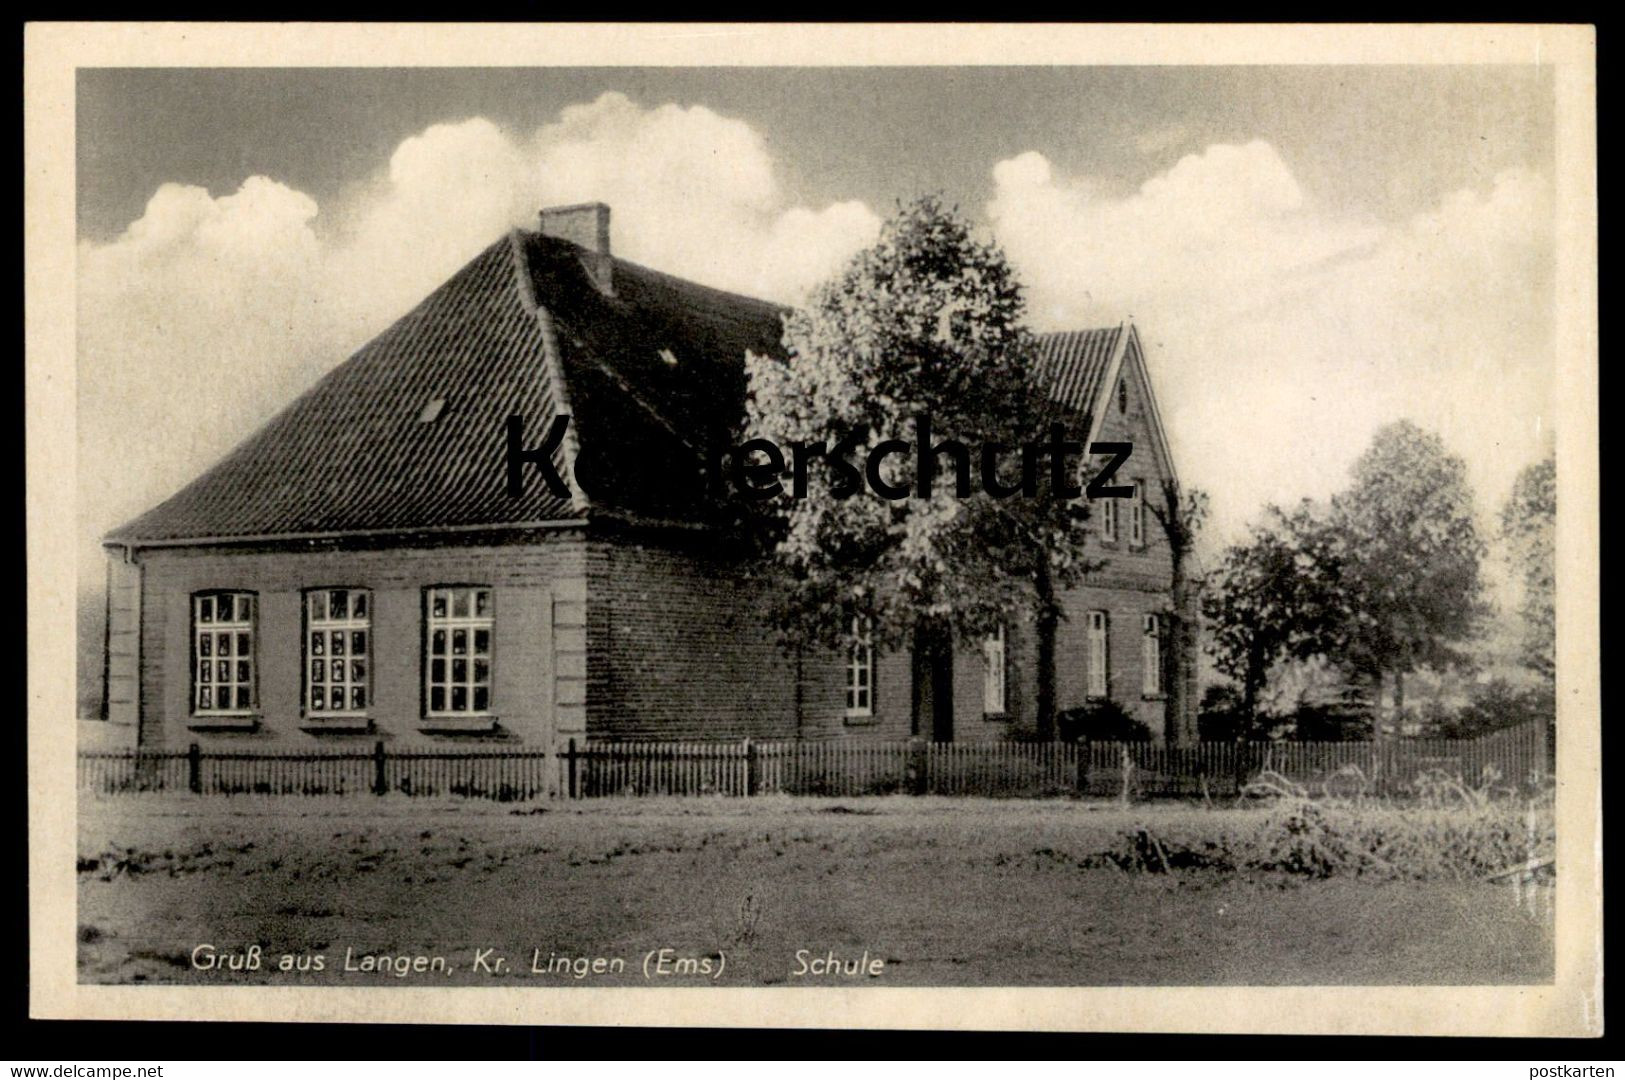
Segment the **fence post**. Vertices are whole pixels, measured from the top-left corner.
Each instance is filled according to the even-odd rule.
[[[199,744],[194,741],[188,747],[188,788],[192,794],[201,794],[201,749]]]
[[[577,752],[575,739],[571,737],[568,741],[567,752],[567,779],[568,797],[572,799],[576,798],[578,789],[577,780]]]
[[[758,769],[757,748],[750,738],[746,737],[744,741],[744,754],[746,765],[746,777],[745,792],[746,796],[754,796],[758,789]]]
[[[388,788],[387,780],[385,746],[383,740],[377,740],[375,744],[373,756],[374,762],[374,794],[381,796],[386,795]]]
[[[1076,768],[1076,784],[1078,796],[1087,795],[1088,789],[1091,749],[1089,740],[1085,738],[1076,743],[1078,750],[1078,756]]]

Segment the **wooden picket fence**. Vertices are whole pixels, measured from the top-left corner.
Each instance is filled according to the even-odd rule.
[[[380,742],[367,749],[319,751],[204,751],[195,743],[184,751],[81,751],[78,761],[79,788],[105,794],[132,792],[187,792],[200,795],[264,795],[335,796],[393,793],[410,796],[457,796],[508,801],[530,800],[550,794],[557,755],[536,749],[451,750],[441,747],[387,748]]]
[[[1271,742],[1174,745],[1116,742],[1061,743],[832,740],[816,741],[569,742],[555,751],[530,748],[387,747],[322,751],[203,751],[196,743],[184,751],[89,751],[79,754],[79,788],[100,793],[166,791],[210,795],[360,795],[453,796],[515,802],[543,797],[825,795],[932,794],[1006,797],[1111,796],[1132,798],[1233,796],[1265,772],[1278,774],[1317,793],[1347,794],[1362,791],[1404,796],[1426,775],[1454,777],[1476,788],[1492,778],[1503,788],[1529,788],[1551,772],[1545,726],[1534,723],[1469,740],[1399,739],[1372,742]]]
[[[1005,741],[944,743],[858,740],[737,742],[630,742],[571,744],[563,755],[568,769],[562,790],[576,797],[709,794],[742,796],[764,794],[852,796],[902,793],[1017,797],[1072,796],[1185,797],[1234,795],[1267,770],[1318,793],[1349,794],[1359,791],[1401,795],[1413,791],[1420,776],[1441,774],[1476,787],[1493,778],[1500,787],[1529,787],[1551,770],[1540,725],[1531,724],[1470,740],[1393,739],[1382,742],[1271,742],[1171,745],[1125,742],[1051,743]]]

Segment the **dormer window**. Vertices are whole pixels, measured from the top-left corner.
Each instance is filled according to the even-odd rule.
[[[1128,401],[1128,394],[1126,378],[1122,378],[1119,382],[1117,390],[1117,397],[1120,413],[1126,413]]]
[[[434,398],[425,405],[419,414],[418,421],[421,425],[431,423],[439,419],[445,410],[446,398]]]

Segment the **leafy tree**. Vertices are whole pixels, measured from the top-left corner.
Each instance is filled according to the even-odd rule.
[[[1206,581],[1201,606],[1209,628],[1208,648],[1219,670],[1236,681],[1241,690],[1240,710],[1247,718],[1257,715],[1258,697],[1271,667],[1282,659],[1303,659],[1332,651],[1338,601],[1336,546],[1331,530],[1307,502],[1289,514],[1273,506],[1247,542],[1229,546]]]
[[[1192,734],[1195,718],[1194,681],[1197,659],[1198,613],[1189,572],[1189,563],[1197,537],[1208,513],[1208,496],[1199,490],[1183,491],[1175,477],[1165,477],[1158,498],[1149,499],[1147,504],[1162,529],[1170,550],[1171,566],[1171,611],[1169,615],[1170,661],[1165,731],[1171,741],[1179,741]]]
[[[1501,530],[1515,571],[1521,574],[1523,591],[1520,613],[1523,624],[1525,664],[1548,680],[1555,679],[1555,554],[1556,474],[1554,458],[1529,465],[1519,474],[1501,515]]]
[[[1459,645],[1473,634],[1485,610],[1479,571],[1485,548],[1475,526],[1473,501],[1462,459],[1448,452],[1441,439],[1405,419],[1383,426],[1353,468],[1353,485],[1332,498],[1329,535],[1334,543],[1335,582],[1342,597],[1331,657],[1356,672],[1391,678],[1395,718],[1404,708],[1404,675],[1422,666],[1437,669],[1466,666],[1470,659]]]
[[[1043,439],[1055,416],[1047,396],[1029,377],[1034,341],[1023,325],[1025,307],[1019,284],[999,248],[975,240],[968,225],[933,196],[902,206],[872,245],[786,319],[787,361],[748,357],[747,433],[788,448],[798,443],[836,448],[852,431],[860,434],[847,459],[859,465],[882,440],[915,437],[917,417],[929,417],[931,443],[954,439],[974,451],[990,442],[1013,449]],[[958,487],[957,463],[940,454],[930,494],[923,494],[909,454],[889,457],[885,480],[912,488],[908,498],[884,500],[864,485],[846,485],[824,456],[807,459],[804,495],[774,503],[770,579],[778,591],[770,613],[787,643],[845,644],[854,615],[869,617],[875,645],[893,648],[906,643],[936,666],[947,661],[953,640],[976,641],[1005,623],[1013,610],[1032,610],[1037,627],[1038,727],[1044,737],[1053,733],[1057,595],[1090,568],[1084,554],[1083,503],[1047,497],[1049,468],[1037,467],[1038,497],[993,498],[980,490],[981,461],[969,460],[970,490]],[[1010,484],[1022,466],[1006,451],[997,476]]]

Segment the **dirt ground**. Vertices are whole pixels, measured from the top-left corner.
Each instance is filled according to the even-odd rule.
[[[90,982],[406,985],[935,985],[1472,984],[1549,982],[1553,975],[1552,928],[1507,886],[1241,875],[1205,870],[1132,874],[1093,859],[1128,828],[1176,826],[1196,815],[1257,813],[1246,809],[953,799],[657,800],[518,807],[418,800],[163,799],[85,797],[80,803],[78,924],[81,980]],[[822,971],[833,952],[837,974]]]

